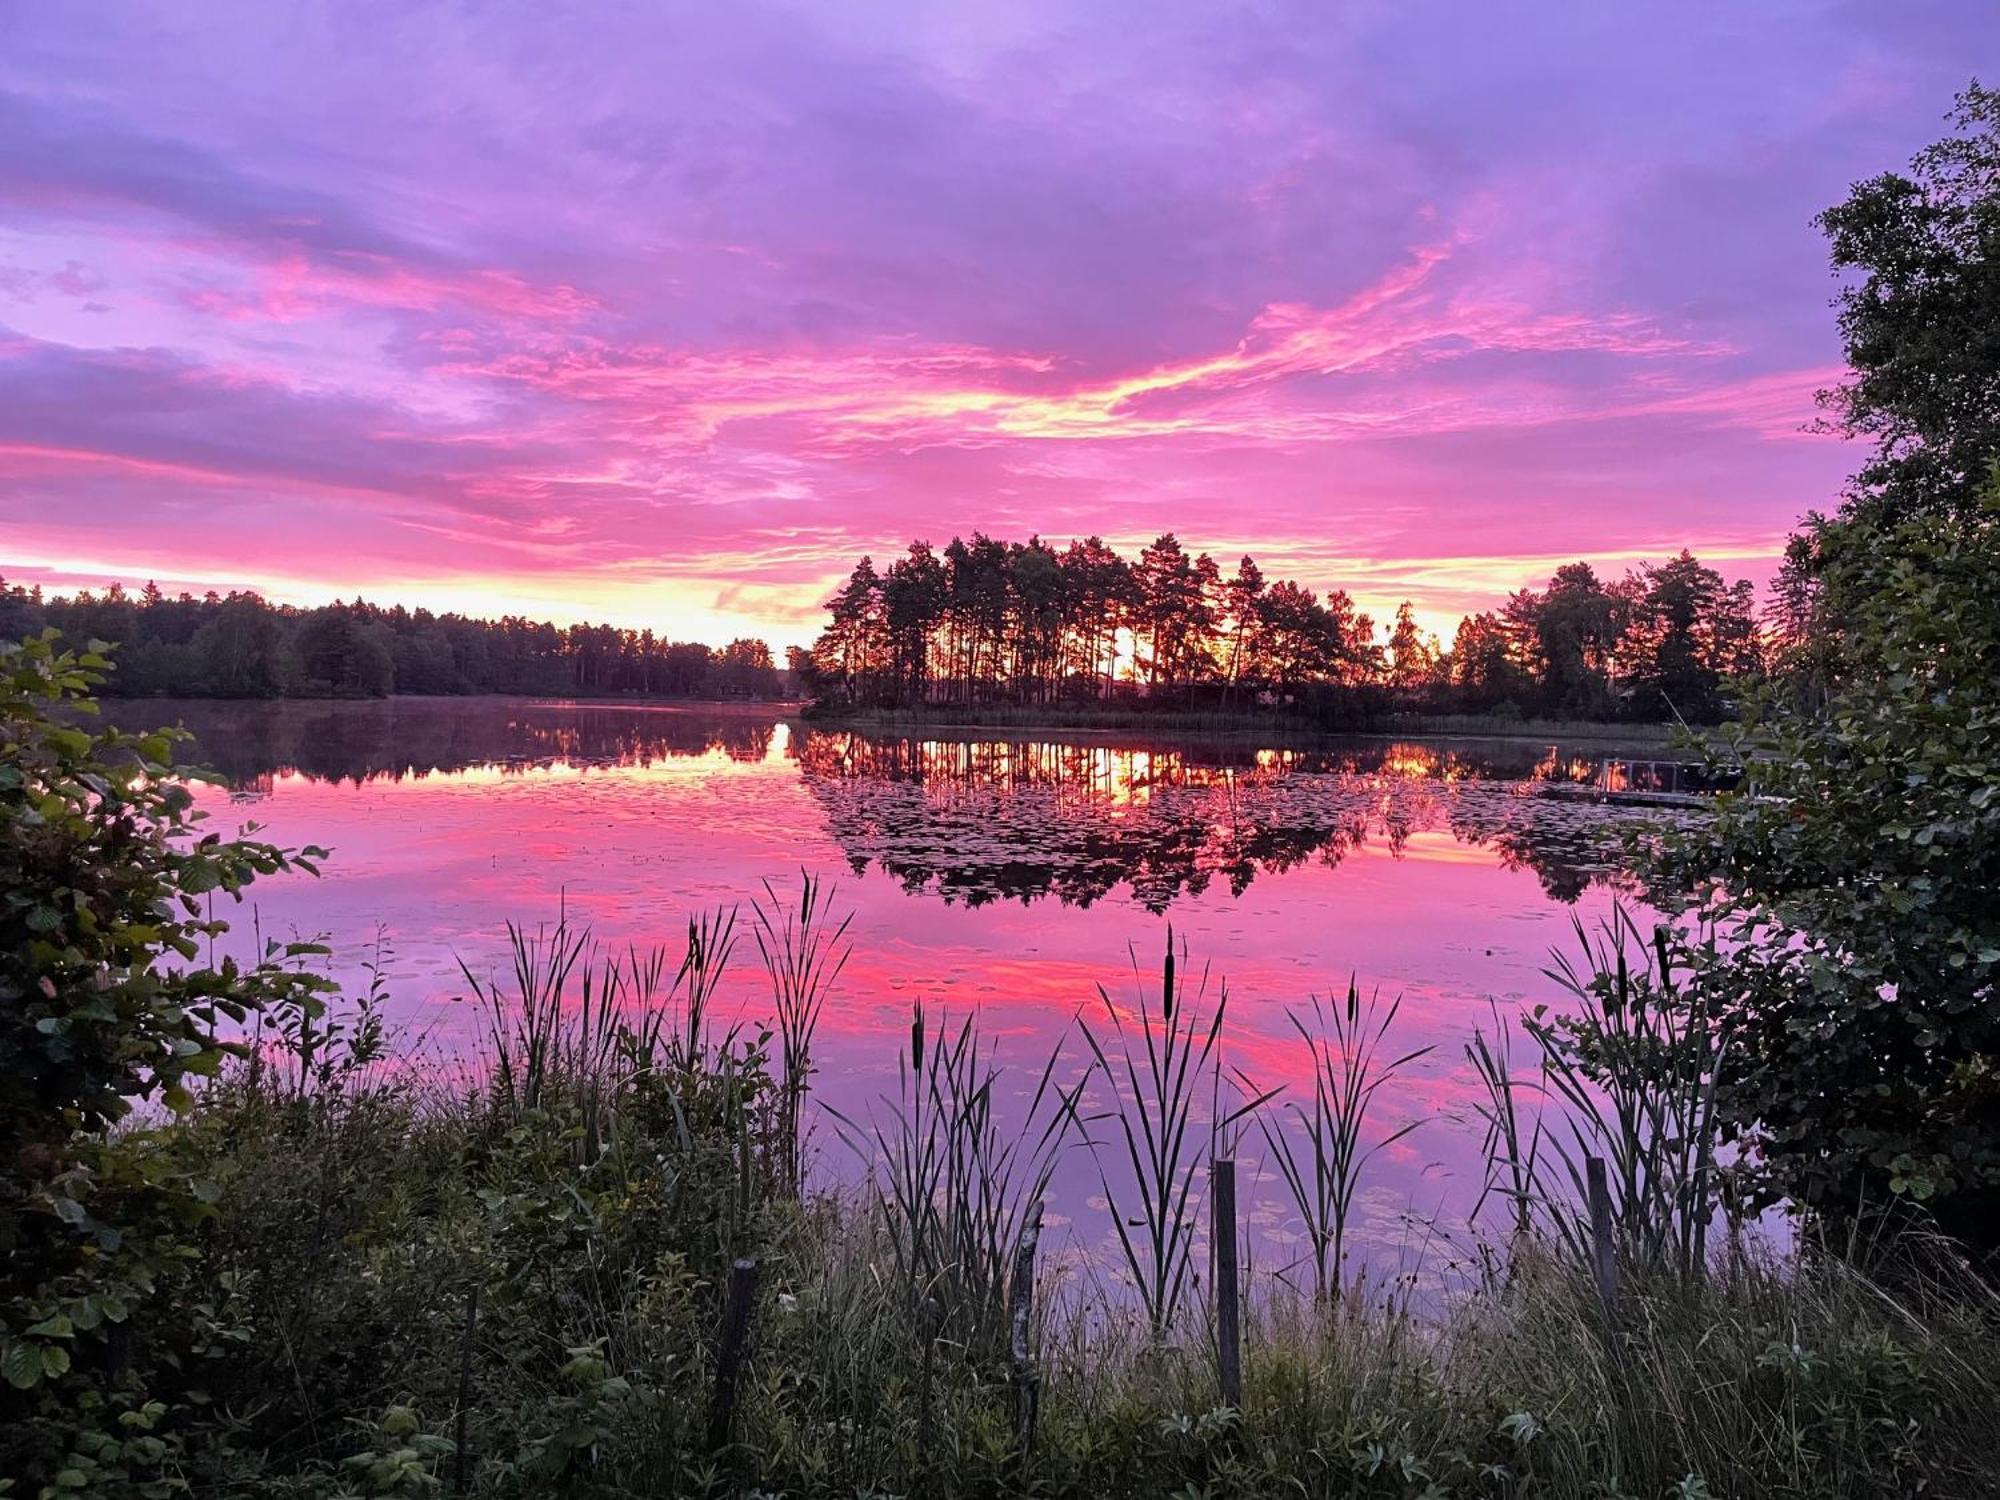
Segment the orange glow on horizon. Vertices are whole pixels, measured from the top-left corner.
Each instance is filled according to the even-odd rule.
[[[331,580],[173,563],[153,566],[111,558],[50,555],[27,551],[0,560],[8,581],[60,593],[120,584],[132,592],[153,580],[167,593],[250,590],[277,604],[309,608],[359,597],[378,604],[485,618],[519,616],[566,626],[587,621],[716,645],[743,634],[766,639],[777,649],[810,645],[824,623],[823,602],[846,576],[847,565],[816,580],[721,585],[692,573],[577,568],[450,576],[386,572]],[[1399,603],[1409,600],[1418,625],[1447,649],[1464,614],[1499,609],[1514,589],[1543,587],[1555,569],[1579,557],[1554,551],[1498,556],[1365,557],[1327,554],[1305,540],[1287,539],[1219,545],[1182,537],[1190,551],[1205,550],[1228,564],[1246,551],[1260,562],[1269,580],[1291,576],[1321,595],[1343,588],[1385,641]],[[1747,573],[1761,585],[1782,555],[1783,535],[1601,550],[1581,555],[1605,576],[1670,557],[1686,544],[1703,560],[1732,574]],[[1133,636],[1121,626],[1115,639],[1115,676],[1129,680],[1137,664]],[[1133,559],[1148,539],[1107,539]],[[899,549],[884,547],[872,553],[879,567]]]

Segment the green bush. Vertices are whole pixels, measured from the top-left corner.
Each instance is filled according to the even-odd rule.
[[[1806,712],[1772,692],[1755,692],[1717,749],[1745,774],[1713,818],[1670,841],[1658,873],[1666,888],[1719,930],[1700,989],[1735,1042],[1721,1103],[1737,1135],[1754,1146],[1767,1202],[1788,1197],[1841,1219],[1897,1205],[1927,1204],[1951,1233],[1991,1250],[2000,1238],[2000,867],[2000,500],[1971,517],[1905,521],[1886,530],[1862,520],[1830,524],[1822,534],[1822,569],[1845,602],[1844,669],[1821,706]]]
[[[273,953],[250,965],[204,958],[228,925],[211,914],[217,896],[234,899],[257,876],[310,865],[316,855],[206,832],[187,785],[171,768],[172,736],[90,732],[88,694],[107,665],[101,655],[60,653],[48,637],[0,645],[0,1256],[0,1448],[14,1473],[47,1473],[63,1489],[160,1474],[174,1451],[173,1413],[152,1397],[145,1372],[156,1361],[198,1356],[218,1333],[207,1309],[194,1306],[142,1343],[135,1322],[182,1274],[217,1191],[171,1119],[192,1109],[194,1081],[216,1074],[232,1050],[219,1033],[265,1005],[317,1008],[326,985]]]

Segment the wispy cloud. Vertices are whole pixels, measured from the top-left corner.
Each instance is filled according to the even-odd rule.
[[[1585,555],[1614,568],[1687,544],[1754,573],[1802,509],[1827,502],[1852,456],[1807,432],[1814,390],[1839,378],[1812,211],[1933,135],[1981,3],[1949,0],[1928,25],[1884,29],[1832,2],[1779,18],[1468,12],[1445,47],[1419,12],[1298,7],[1225,15],[1198,4],[969,5],[942,12],[741,7],[628,11],[581,32],[544,7],[420,8],[362,0],[308,17],[133,5],[90,18],[47,6],[12,17],[0,67],[0,568],[76,578],[155,573],[315,598],[362,591],[798,639],[853,556],[970,530],[1141,540],[1168,528],[1380,606],[1406,595],[1439,620]]]

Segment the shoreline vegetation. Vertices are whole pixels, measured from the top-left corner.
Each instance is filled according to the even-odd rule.
[[[118,583],[61,597],[0,580],[0,639],[19,639],[51,628],[77,650],[96,640],[117,645],[117,665],[100,689],[105,696],[122,698],[191,697],[317,701],[415,696],[524,695],[712,700],[784,698],[794,690],[764,641],[743,636],[719,648],[586,621],[565,627],[515,616],[489,619],[373,605],[360,599],[313,608],[271,604],[253,591],[168,595],[151,582],[135,593]]]
[[[1131,733],[1278,741],[1298,739],[1419,737],[1583,741],[1666,748],[1678,726],[1616,721],[1531,719],[1508,714],[1434,714],[1391,710],[1349,726],[1330,728],[1271,709],[1222,711],[1141,709],[1111,705],[937,705],[886,708],[807,706],[800,717],[817,727],[851,728],[879,733],[913,730],[1075,734]]]

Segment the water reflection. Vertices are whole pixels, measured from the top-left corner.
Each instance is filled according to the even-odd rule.
[[[646,767],[661,759],[720,753],[734,761],[753,764],[767,758],[781,726],[767,708],[694,710],[489,699],[393,698],[360,702],[314,701],[246,702],[151,700],[106,705],[107,720],[136,728],[178,723],[195,736],[184,757],[222,774],[240,795],[268,791],[275,777],[300,774],[316,781],[362,783],[489,768],[522,770],[559,763]]]
[[[906,891],[972,907],[1004,898],[1088,907],[1122,885],[1152,913],[1216,889],[1240,898],[1256,879],[1315,864],[1333,869],[1364,845],[1401,856],[1413,834],[1445,832],[1459,845],[1490,850],[1505,869],[1532,871],[1547,896],[1568,904],[1594,885],[1628,892],[1621,837],[1631,822],[1672,819],[1671,810],[1607,816],[1603,809],[1537,795],[1551,782],[1609,790],[1682,787],[1685,773],[1668,761],[1517,741],[1347,741],[1286,748],[1202,740],[1139,744],[1057,739],[887,736],[782,723],[765,711],[674,710],[553,702],[396,699],[364,703],[147,703],[118,705],[113,716],[129,723],[181,722],[196,735],[191,756],[227,777],[238,800],[266,797],[282,777],[358,785],[478,771],[508,776],[548,767],[646,769],[661,761],[714,756],[739,765],[793,764],[849,867],[883,871]]]
[[[1498,742],[1463,749],[1411,742],[1373,742],[1299,749],[1147,748],[1021,740],[926,740],[807,730],[796,743],[801,772],[856,873],[875,865],[911,890],[974,906],[1003,897],[1087,907],[1123,883],[1153,912],[1219,884],[1241,897],[1255,878],[1315,861],[1331,868],[1371,840],[1399,856],[1413,834],[1444,830],[1461,844],[1491,848],[1506,867],[1532,869],[1549,896],[1569,903],[1593,884],[1630,885],[1622,865],[1622,817],[1536,795],[1548,780],[1600,784],[1628,763]]]

